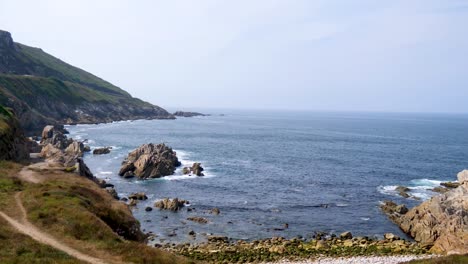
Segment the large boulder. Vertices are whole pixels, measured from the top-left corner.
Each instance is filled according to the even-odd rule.
[[[177,167],[181,165],[176,155],[176,152],[164,144],[160,144],[156,145],[151,143],[149,144],[145,144],[136,149],[128,154],[128,157],[123,161],[122,166],[119,172],[119,176],[123,176],[128,172],[132,172],[137,177],[141,179],[152,178],[159,178],[165,176],[172,175]]]
[[[391,220],[398,224],[403,231],[415,239],[415,241],[431,246],[431,251],[437,253],[447,253],[468,254],[468,182],[465,181],[462,185],[443,194],[435,196],[408,211],[391,202],[384,203],[381,207]]]

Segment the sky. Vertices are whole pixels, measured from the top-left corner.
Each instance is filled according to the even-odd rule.
[[[120,87],[135,96],[160,106],[185,110],[201,108],[266,109],[337,111],[430,112],[468,112],[468,0],[396,0],[388,1],[360,0],[240,0],[232,1],[210,0],[185,1],[175,0],[66,0],[0,0],[0,28],[11,32],[15,41],[37,47],[71,64],[86,70]]]

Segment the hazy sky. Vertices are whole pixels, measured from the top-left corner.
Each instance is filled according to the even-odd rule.
[[[189,109],[195,107],[336,110],[443,112],[468,112],[468,1],[459,0],[409,0],[375,1],[251,0],[213,1],[141,0],[66,0],[0,0],[0,28],[11,32],[16,41],[41,48],[49,53],[99,76],[128,91],[133,95],[162,106]]]

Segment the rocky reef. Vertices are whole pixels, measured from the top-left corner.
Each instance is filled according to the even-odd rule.
[[[152,178],[159,178],[165,176],[171,175],[175,172],[176,168],[181,165],[176,155],[176,152],[164,144],[160,144],[156,145],[151,143],[149,144],[145,144],[136,149],[128,154],[127,158],[123,161],[122,166],[119,172],[120,176],[128,177],[135,176],[141,179]]]
[[[468,170],[464,170],[458,174],[458,184],[451,184],[450,186],[455,188],[448,189],[443,193],[432,198],[409,210],[403,205],[398,205],[392,202],[388,201],[381,205],[382,210],[388,215],[390,219],[394,222],[406,233],[422,244],[430,247],[432,252],[438,253],[455,254],[468,254]]]

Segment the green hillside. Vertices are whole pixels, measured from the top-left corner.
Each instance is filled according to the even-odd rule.
[[[174,118],[166,110],[133,97],[125,91],[94,75],[64,62],[46,53],[40,49],[13,42],[10,32],[0,31],[0,103],[13,109],[17,115],[23,127],[29,132],[38,132],[45,124],[56,123],[93,123],[132,119],[163,119]]]

